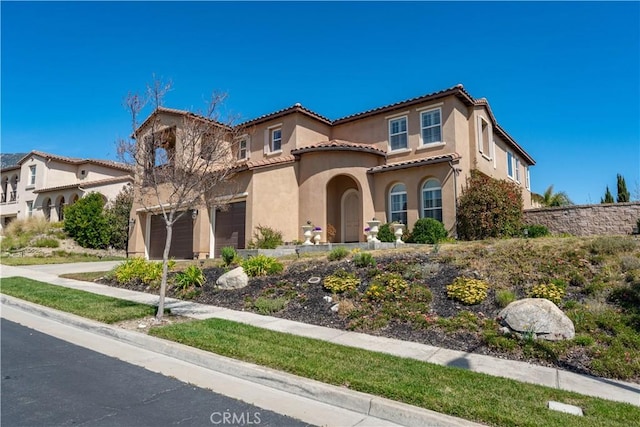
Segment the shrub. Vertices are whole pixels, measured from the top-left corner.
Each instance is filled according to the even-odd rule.
[[[98,249],[102,249],[108,246],[110,239],[110,227],[107,219],[103,214],[104,201],[102,195],[98,193],[93,192],[78,200],[76,203],[65,208],[64,230],[82,247]]]
[[[535,238],[548,236],[551,234],[550,233],[547,227],[543,225],[537,225],[533,224],[535,225],[529,225],[524,228],[526,232],[526,236],[530,238]]]
[[[337,232],[335,227],[331,224],[327,224],[327,231],[326,229],[327,241],[329,242],[333,242],[333,240]]]
[[[288,300],[283,297],[271,298],[260,296],[254,301],[253,306],[259,314],[265,315],[269,315],[276,312],[280,311],[286,307]]]
[[[497,303],[499,307],[503,308],[507,306],[511,303],[516,300],[516,296],[515,295],[512,291],[508,290],[500,290],[496,292],[496,296],[495,298]]]
[[[143,258],[137,257],[127,259],[124,263],[123,263],[116,267],[113,275],[118,282],[124,284],[128,284],[138,280],[147,285],[157,285],[162,275],[162,262],[156,262],[148,261]],[[175,261],[169,259],[169,271],[175,266]]]
[[[481,280],[461,277],[457,277],[453,283],[447,286],[447,293],[448,297],[459,301],[467,305],[477,304],[485,300],[487,296],[487,292],[489,285],[485,282]]]
[[[343,259],[348,256],[349,252],[346,248],[342,247],[336,247],[329,253],[328,258],[329,261],[334,261]]]
[[[355,291],[359,284],[360,284],[360,280],[353,274],[348,272],[343,269],[339,269],[332,275],[326,277],[323,282],[324,288],[334,293],[340,293],[350,291]]]
[[[376,262],[374,258],[370,253],[366,252],[362,252],[354,255],[352,259],[355,265],[360,268],[369,267],[376,267]]]
[[[607,236],[605,237],[596,237],[589,245],[589,249],[592,254],[599,255],[614,255],[620,253],[629,252],[635,249],[637,245],[636,241],[632,238],[628,237],[621,237]]]
[[[238,256],[238,255],[235,248],[233,247],[223,247],[221,251],[221,256],[226,266],[228,266],[237,260]]]
[[[202,286],[205,281],[205,277],[202,270],[197,266],[191,265],[184,270],[177,273],[174,278],[176,287],[183,290],[193,286],[198,287]]]
[[[282,233],[269,227],[265,226],[258,225],[254,233],[252,241],[247,245],[251,249],[274,249],[279,246],[283,244]]]
[[[443,224],[439,221],[432,218],[421,218],[416,222],[409,238],[411,242],[425,244],[435,244],[445,239],[448,234]]]
[[[383,242],[394,242],[395,238],[392,227],[390,223],[385,223],[380,226],[379,229],[377,236],[378,239]]]
[[[60,244],[58,240],[54,238],[39,238],[32,243],[32,246],[41,248],[43,247],[52,248],[56,248],[60,246]]]
[[[402,296],[408,287],[408,283],[404,280],[400,274],[394,273],[384,273],[377,276],[372,280],[371,284],[365,293],[365,297],[372,300],[377,300],[396,299]]]
[[[522,228],[523,206],[521,189],[515,183],[504,180],[496,180],[476,170],[472,170],[458,203],[457,212],[457,229],[459,238],[466,240],[475,240],[493,237],[506,237],[519,235]]]
[[[131,211],[133,200],[133,190],[130,185],[126,185],[120,192],[104,209],[104,215],[108,224],[109,234],[108,244],[114,248],[119,249],[125,249],[128,241],[129,225],[129,216]]]
[[[251,277],[271,275],[281,273],[284,268],[283,264],[279,262],[276,258],[259,254],[259,255],[243,260],[241,264],[247,275]]]
[[[565,295],[566,286],[559,282],[554,282],[556,283],[539,284],[532,287],[528,294],[531,298],[542,298],[547,299],[555,303],[555,304],[559,304],[562,299]]]

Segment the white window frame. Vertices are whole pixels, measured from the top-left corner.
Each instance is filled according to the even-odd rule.
[[[420,212],[421,218],[432,218],[437,220],[443,223],[443,213],[442,190],[442,185],[438,179],[432,178],[428,178],[423,184],[421,188],[421,207]],[[440,197],[440,201],[439,205],[434,207],[428,208],[425,207],[425,193],[439,192]],[[427,215],[427,211],[434,212],[439,212],[439,219],[437,214],[436,216]],[[426,186],[430,183],[436,183],[438,187],[434,187],[426,189]]]
[[[444,144],[443,137],[442,114],[442,109],[439,107],[426,110],[420,111],[420,136],[421,146],[429,146],[440,145]],[[435,128],[437,127],[439,128],[440,138],[436,141],[425,141],[424,131],[428,129]],[[439,123],[434,125],[424,126],[424,116],[428,114],[433,114],[434,112],[438,112],[439,119]]]
[[[389,151],[395,151],[404,150],[408,148],[408,116],[404,115],[404,116],[389,118],[388,121]],[[404,146],[393,147],[392,138],[401,136],[404,135]],[[404,131],[400,130],[397,132],[392,134],[392,127],[395,122],[399,122],[404,121]],[[399,125],[399,129],[402,129],[402,125]]]
[[[529,168],[525,166],[525,181],[526,179],[525,186],[528,191],[529,190],[531,189],[530,170]]]
[[[243,137],[239,139],[238,143],[238,147],[237,160],[244,160],[249,158],[249,141],[247,137]]]
[[[32,217],[33,213],[33,201],[27,201],[26,204],[27,216],[28,218]]]
[[[517,183],[519,183],[521,182],[520,169],[520,162],[519,158],[516,157],[515,160],[515,179]]]
[[[514,165],[514,156],[512,152],[507,150],[506,154],[507,164],[507,170],[506,170],[508,178],[514,179],[514,169],[513,171]]]
[[[397,219],[394,219],[394,214],[400,214],[400,217],[405,217],[399,221],[403,222],[406,226],[408,221],[407,200],[407,196],[406,185],[402,183],[395,183],[391,188],[389,192],[388,200],[389,206],[389,222],[398,221]],[[404,196],[404,209],[398,210],[394,210],[394,205],[393,200],[394,196]],[[402,189],[398,188],[402,186]]]
[[[279,127],[270,130],[270,142],[269,149],[270,147],[270,152],[281,152],[282,150],[282,129],[283,128]],[[276,150],[275,146],[277,140],[279,146]],[[276,133],[278,133],[280,137],[276,138],[276,137]]]
[[[488,160],[493,160],[495,153],[495,143],[493,139],[493,135],[491,123],[483,117],[479,115],[478,120],[477,132],[478,148],[480,153]],[[488,137],[487,146],[487,152],[485,152],[484,147],[484,138],[483,125],[486,125],[487,131],[487,139]]]
[[[263,151],[265,155],[277,154],[282,152],[282,135],[283,123],[278,123],[273,125],[266,128],[264,132],[264,147]],[[280,150],[273,150],[273,142],[272,140],[274,132],[280,130]]]
[[[30,172],[29,179],[29,184],[30,186],[34,186],[36,182],[36,165],[31,165],[33,166],[29,166],[29,174]]]

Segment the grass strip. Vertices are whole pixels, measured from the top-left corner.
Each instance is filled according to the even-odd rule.
[[[101,257],[84,254],[70,254],[66,256],[26,257],[9,257],[3,256],[0,260],[0,264],[11,266],[28,266],[33,265],[58,264],[84,262],[113,261],[123,260],[125,258],[118,256],[107,256]]]
[[[110,272],[108,271],[103,271],[99,272],[88,272],[72,273],[62,274],[58,276],[62,278],[67,278],[80,281],[94,282],[97,278],[98,279],[103,277]]]
[[[633,405],[584,396],[579,394],[487,375],[466,370],[430,364],[418,361],[263,329],[221,319],[199,321],[152,328],[149,334],[219,354],[258,364],[316,380],[384,397],[470,420],[501,426],[630,426],[640,420],[640,408]],[[580,417],[548,410],[546,406],[549,399],[581,407],[586,416]]]
[[[2,278],[0,285],[0,292],[24,300],[109,324],[125,320],[140,318],[151,315],[155,315],[157,309],[152,306],[115,298],[49,284],[22,277]]]

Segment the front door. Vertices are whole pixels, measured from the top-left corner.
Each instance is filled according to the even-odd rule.
[[[359,205],[360,204],[358,191],[352,189],[347,191],[344,195],[342,201],[342,208],[343,242],[358,242],[360,237]]]

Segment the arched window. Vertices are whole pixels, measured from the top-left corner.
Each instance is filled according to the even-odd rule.
[[[393,221],[400,222],[407,225],[407,197],[406,188],[404,184],[397,184],[392,187],[389,196],[389,201],[390,221],[393,222]]]
[[[422,188],[422,218],[432,218],[441,222],[443,221],[442,208],[442,189],[438,180],[434,179],[429,179],[424,184]]]

